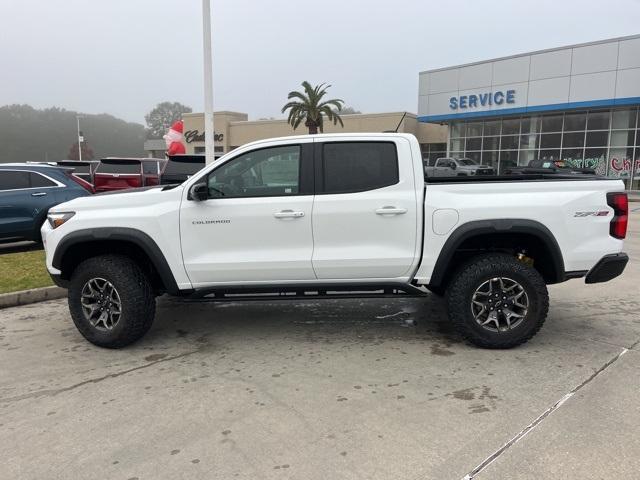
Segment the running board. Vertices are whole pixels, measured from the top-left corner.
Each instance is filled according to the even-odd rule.
[[[346,284],[342,285],[330,284],[323,285],[315,284],[280,285],[267,287],[246,285],[242,286],[224,287],[211,288],[198,290],[184,298],[188,301],[203,302],[232,301],[258,301],[281,300],[324,299],[349,298],[353,299],[372,298],[388,298],[401,297],[405,298],[424,297],[429,295],[427,291],[413,285],[404,283],[400,284]]]

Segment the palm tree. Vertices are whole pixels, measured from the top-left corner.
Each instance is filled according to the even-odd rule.
[[[308,127],[309,134],[316,134],[318,131],[323,132],[323,118],[325,117],[335,125],[338,123],[343,126],[343,122],[338,113],[342,110],[343,100],[339,99],[334,99],[321,101],[327,92],[327,90],[331,85],[322,84],[312,87],[309,82],[305,81],[301,83],[304,88],[304,92],[293,91],[288,94],[288,99],[298,99],[288,102],[282,109],[282,113],[289,109],[288,122],[295,130],[303,120],[305,126]]]

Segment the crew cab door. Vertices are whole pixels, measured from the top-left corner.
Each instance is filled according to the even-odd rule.
[[[186,272],[195,287],[224,283],[239,283],[269,281],[302,281],[315,279],[311,261],[313,246],[311,219],[313,200],[313,139],[303,139],[293,144],[285,141],[271,144],[265,148],[254,147],[216,167],[207,174],[189,183],[189,187],[196,183],[205,182],[208,189],[208,199],[200,201],[192,200],[185,191],[180,214],[180,228],[182,252]]]
[[[365,137],[354,137],[354,141],[324,142],[316,141],[315,162],[316,196],[313,209],[313,235],[314,239],[313,266],[318,279],[393,279],[408,275],[417,253],[418,204],[412,154],[409,141],[403,137],[393,137],[377,140]]]

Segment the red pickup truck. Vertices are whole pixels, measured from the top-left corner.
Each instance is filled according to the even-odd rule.
[[[97,193],[101,192],[119,190],[158,185],[160,181],[160,173],[165,160],[153,158],[118,158],[110,157],[101,159],[94,173],[94,185]]]

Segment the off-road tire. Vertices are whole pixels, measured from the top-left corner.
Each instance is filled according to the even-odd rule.
[[[542,326],[547,316],[549,305],[549,298],[546,284],[538,271],[507,254],[487,254],[476,256],[459,268],[448,285],[446,299],[449,318],[456,329],[466,340],[479,347],[499,349],[511,348],[526,342],[534,336]],[[529,307],[523,321],[511,330],[496,332],[488,331],[475,320],[471,307],[473,294],[483,282],[495,277],[504,277],[511,278],[522,286],[528,297]]]
[[[71,277],[68,290],[68,304],[73,321],[80,333],[90,342],[98,346],[108,348],[121,348],[138,340],[151,328],[155,315],[155,296],[150,281],[142,269],[131,259],[122,255],[101,255],[84,260],[74,271]],[[93,326],[85,316],[81,303],[82,292],[85,285],[91,278],[101,278],[110,282],[116,289],[121,301],[121,314],[119,319],[110,331],[101,330]]]

